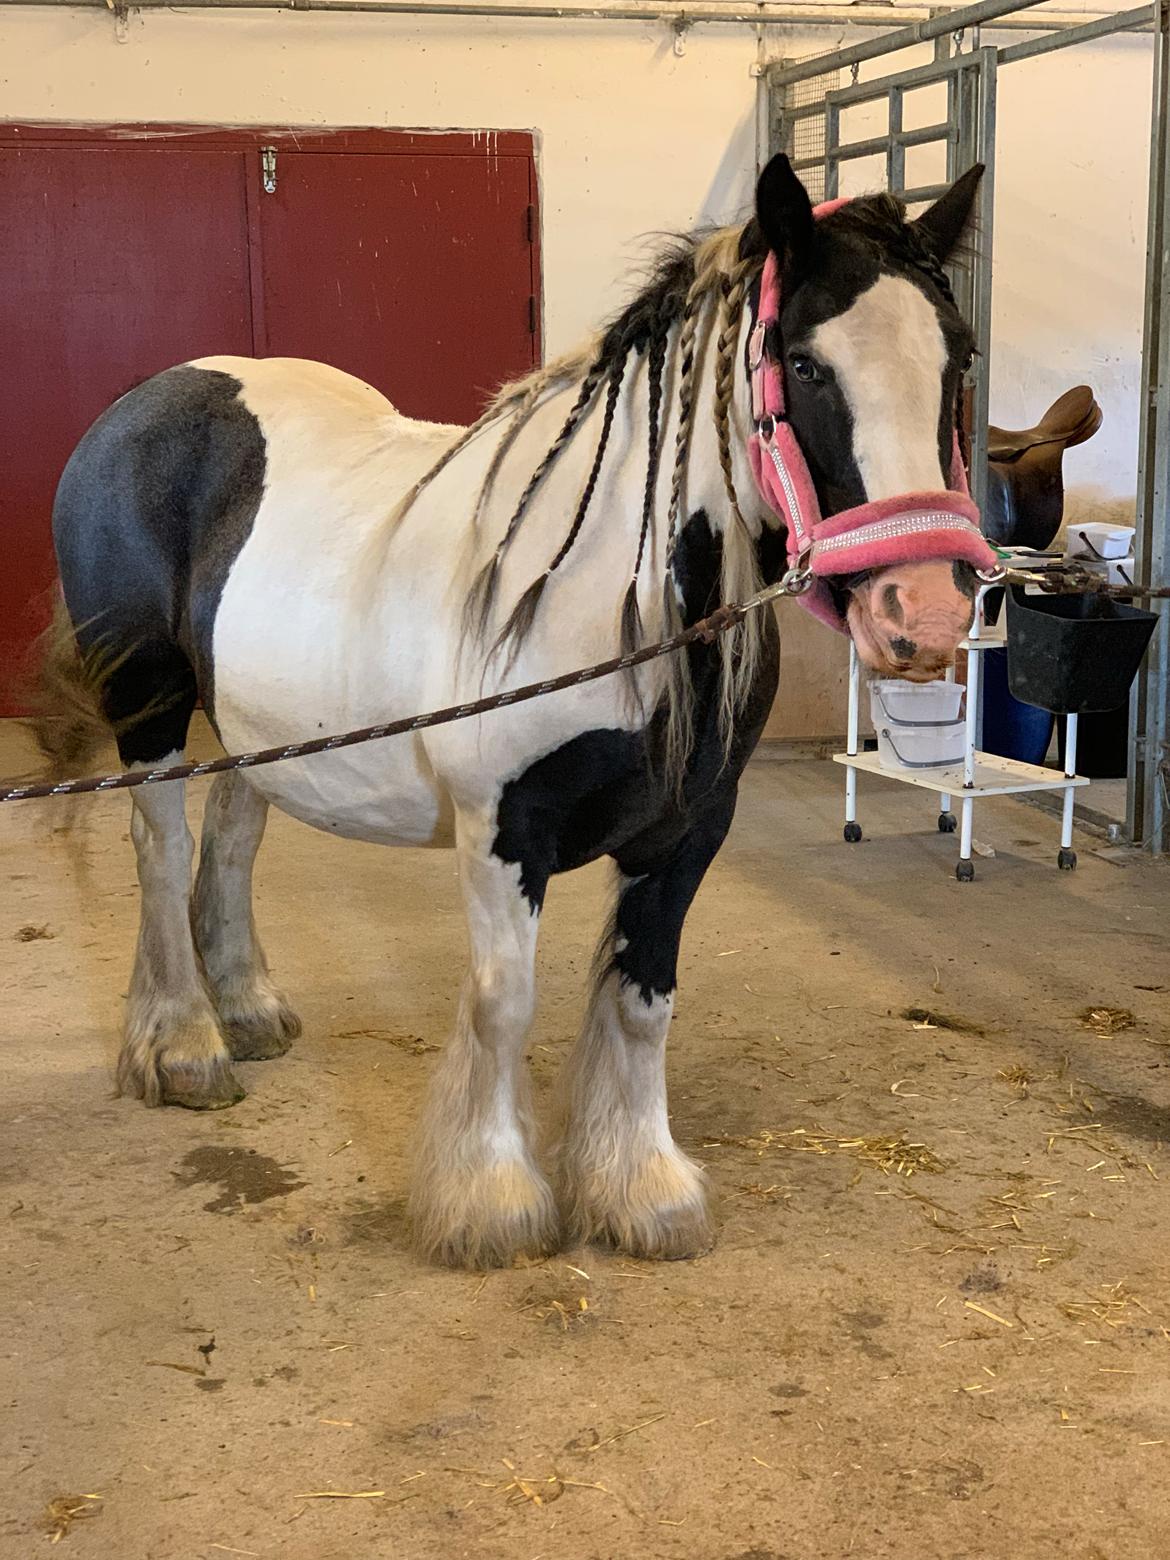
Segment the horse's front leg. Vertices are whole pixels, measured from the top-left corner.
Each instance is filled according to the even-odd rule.
[[[455,1033],[439,1062],[424,1113],[411,1202],[415,1242],[425,1255],[449,1264],[479,1267],[507,1264],[518,1255],[544,1255],[559,1245],[558,1223],[551,1189],[535,1162],[529,1082],[523,1052],[534,1009],[534,960],[544,880],[535,886],[527,870],[522,890],[520,868],[492,855],[495,817],[459,815],[457,826],[459,868],[470,940],[470,964],[462,990]]]
[[[623,875],[614,922],[599,953],[597,983],[582,1032],[566,1064],[560,1087],[559,1136],[555,1146],[560,1197],[569,1233],[581,1240],[597,1239],[636,1256],[671,1259],[695,1256],[712,1246],[713,1230],[703,1172],[674,1142],[669,1123],[665,1075],[666,1040],[673,1009],[678,950],[684,918],[706,870],[726,835],[734,806],[734,796],[704,816],[667,860],[643,860],[635,851],[618,858]]]

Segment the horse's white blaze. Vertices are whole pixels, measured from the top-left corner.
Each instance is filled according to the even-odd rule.
[[[867,499],[872,502],[906,493],[937,490],[947,482],[940,461],[939,432],[943,375],[946,362],[946,345],[935,307],[920,289],[906,279],[884,274],[844,312],[817,327],[810,338],[811,351],[834,371],[853,417],[853,451]]]

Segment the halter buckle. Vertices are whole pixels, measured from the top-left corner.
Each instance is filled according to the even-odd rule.
[[[807,592],[814,582],[814,576],[811,569],[803,561],[804,554],[801,560],[784,574],[780,582],[785,595],[800,596]]]
[[[1007,568],[1002,564],[998,564],[990,569],[975,569],[976,578],[985,585],[995,585],[1004,581],[1007,576]]]
[[[763,364],[765,338],[767,326],[763,320],[758,320],[753,329],[749,338],[748,363],[749,369],[753,372]]]

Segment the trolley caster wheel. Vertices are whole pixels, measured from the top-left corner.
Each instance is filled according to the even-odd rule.
[[[937,825],[939,832],[945,834],[955,833],[957,826],[957,821],[955,815],[950,812],[940,812],[938,816]]]
[[[850,821],[844,825],[843,834],[844,840],[849,843],[859,843],[862,839],[862,830],[860,824],[854,821]]]
[[[956,877],[959,882],[969,882],[975,880],[975,871],[973,862],[969,860],[961,860],[956,864],[955,873]]]
[[[1073,871],[1077,865],[1077,856],[1075,850],[1063,847],[1059,850],[1057,860],[1058,868],[1063,871]]]

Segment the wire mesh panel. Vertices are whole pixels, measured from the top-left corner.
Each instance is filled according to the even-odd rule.
[[[942,55],[930,63],[861,82],[837,68],[793,82],[775,81],[788,65],[815,60],[781,62],[769,75],[771,150],[787,152],[814,200],[838,196],[842,166],[878,158],[885,162],[885,186],[913,206],[937,198],[952,180],[977,161],[988,167],[979,199],[977,221],[969,243],[949,266],[958,304],[972,325],[979,350],[969,380],[972,409],[970,434],[971,482],[976,503],[984,501],[986,485],[986,434],[991,337],[990,294],[996,82],[996,49],[977,47],[966,52]],[[946,182],[921,186],[907,177],[907,150],[929,147],[946,148]],[[906,124],[905,108],[909,95],[946,87],[947,117],[924,124]],[[875,117],[861,137],[849,129],[848,115],[868,106]]]
[[[826,96],[841,87],[841,70],[831,70],[791,84],[775,86],[769,81],[769,108],[770,152],[784,151],[800,174],[812,198],[818,202],[826,196],[826,118],[824,108]],[[819,56],[814,55],[784,61],[780,64],[802,63]]]

